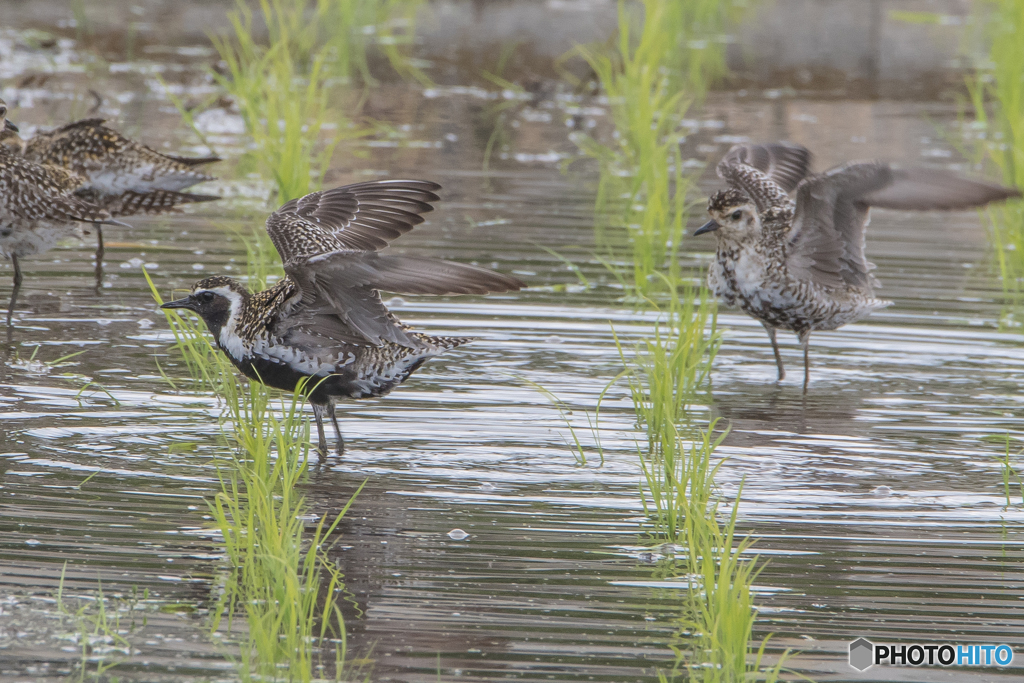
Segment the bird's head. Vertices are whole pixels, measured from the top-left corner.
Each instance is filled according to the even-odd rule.
[[[715,231],[718,236],[738,239],[759,233],[761,227],[759,213],[755,204],[748,196],[734,189],[715,192],[709,199],[707,210],[712,219],[693,232],[695,236]]]
[[[20,129],[7,118],[8,110],[7,103],[0,98],[0,144],[11,147],[20,152],[23,145],[23,141],[18,134]]]
[[[187,297],[165,303],[160,308],[165,309],[186,309],[194,312],[202,318],[211,332],[219,339],[221,329],[231,321],[236,321],[242,306],[251,295],[247,287],[238,280],[222,276],[215,276],[198,281],[193,286],[191,292]]]

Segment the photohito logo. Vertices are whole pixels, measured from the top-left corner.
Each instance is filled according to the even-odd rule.
[[[874,665],[905,666],[939,665],[944,666],[994,666],[1005,667],[1012,663],[1014,654],[1012,648],[1007,644],[991,645],[928,644],[875,644],[863,638],[859,638],[849,644],[849,664],[861,672]]]

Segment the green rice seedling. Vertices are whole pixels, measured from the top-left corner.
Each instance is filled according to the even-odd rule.
[[[642,489],[644,512],[652,527],[649,535],[657,542],[683,543],[694,541],[687,534],[691,531],[686,524],[693,523],[691,515],[705,516],[715,491],[714,477],[722,463],[712,464],[711,455],[726,437],[727,429],[714,437],[715,421],[705,430],[699,430],[687,448],[682,434],[674,427],[670,431],[675,440],[672,444],[662,443],[657,454],[640,455],[640,462],[643,474]]]
[[[750,647],[757,611],[753,603],[752,585],[764,567],[756,556],[748,557],[753,541],[750,536],[737,540],[736,531],[738,510],[743,488],[741,484],[728,519],[722,523],[718,522],[719,500],[701,500],[696,496],[691,497],[691,508],[685,519],[684,547],[686,554],[685,568],[688,579],[688,595],[681,623],[681,638],[674,646],[676,661],[672,673],[660,675],[663,680],[676,677],[685,671],[686,680],[703,683],[737,683],[750,680],[763,680],[772,683],[778,679],[790,654],[788,649],[772,667],[764,667],[763,659],[770,635],[761,640],[755,652]]]
[[[501,88],[502,96],[484,107],[480,114],[480,122],[483,129],[492,129],[484,149],[482,170],[486,173],[490,166],[490,161],[495,149],[502,149],[511,141],[510,121],[516,111],[521,109],[525,97],[525,90],[519,85],[506,80],[499,75],[485,71],[481,71],[482,77]],[[505,61],[499,57],[499,67]],[[503,96],[506,93],[512,93],[510,97]]]
[[[678,238],[674,243],[661,231],[661,241],[651,241],[652,232],[674,222],[664,220],[670,192],[669,150],[678,147],[677,123],[686,107],[685,92],[671,90],[664,62],[670,39],[667,33],[657,30],[666,2],[648,2],[644,29],[635,48],[632,43],[631,20],[623,2],[619,7],[619,33],[616,51],[607,53],[583,46],[577,48],[596,74],[608,99],[611,117],[615,124],[617,139],[614,145],[606,146],[585,135],[573,136],[582,151],[600,162],[601,175],[596,202],[598,220],[597,227],[599,244],[611,254],[615,246],[606,233],[610,225],[621,221],[626,227],[633,248],[635,267],[634,286],[642,295],[650,291],[650,264],[665,265],[668,251],[679,246]],[[677,193],[685,199],[685,190]]]
[[[1024,42],[1020,38],[1024,28],[1024,0],[990,0],[985,4],[991,11],[988,27],[990,46],[987,61],[967,83],[977,125],[983,132],[981,147],[985,155],[999,170],[1005,183],[1024,188],[1024,81],[1020,78],[1024,70]],[[987,208],[1004,290],[1018,306],[1024,290],[1024,201],[1018,200]],[[990,102],[992,106],[991,116],[987,106]]]
[[[263,48],[254,42],[251,35],[251,17],[236,14],[232,18],[236,39],[214,38],[214,44],[228,68],[226,75],[215,74],[215,78],[234,98],[253,141],[260,167],[266,176],[274,182],[277,192],[276,200],[281,203],[302,196],[317,187],[337,145],[348,130],[347,124],[329,111],[328,100],[331,88],[324,66],[325,55],[315,57],[307,74],[300,75],[285,42]],[[329,116],[334,128],[322,142],[320,133],[327,133]]]
[[[520,377],[520,381],[533,388],[543,395],[558,409],[560,416],[567,427],[572,441],[571,445],[566,442],[578,464],[582,467],[587,465],[587,448],[583,443],[570,417],[573,412],[568,405],[547,388],[536,382]],[[599,425],[600,407],[605,395],[610,388],[619,379],[620,375],[612,380],[599,395],[594,415],[592,418],[589,411],[585,411],[587,422],[599,459],[599,466],[604,466],[604,450],[601,444]]]
[[[260,14],[269,36],[265,46],[254,38],[254,12],[245,0],[237,0],[235,10],[228,14],[233,30],[229,36],[212,36],[214,46],[227,67],[225,74],[213,72],[215,80],[233,96],[254,142],[261,167],[276,186],[280,203],[304,195],[317,187],[339,141],[370,132],[353,128],[344,116],[329,107],[339,75],[347,79],[354,64],[371,81],[366,62],[366,37],[378,30],[392,64],[410,75],[423,73],[400,58],[399,39],[393,28],[392,15],[403,14],[409,25],[419,3],[400,0],[259,0]]]
[[[19,350],[15,348],[15,357],[11,364],[12,367],[25,369],[30,371],[43,372],[73,364],[66,362],[73,358],[87,352],[85,350],[70,353],[50,361],[41,360],[36,362],[36,357],[42,345],[36,343],[28,359],[22,359]]]
[[[76,666],[77,681],[99,680],[108,672],[130,656],[132,647],[124,635],[135,628],[134,610],[136,601],[110,600],[103,595],[102,583],[98,585],[95,598],[82,603],[73,610],[64,600],[64,585],[67,562],[62,568],[55,600],[58,614],[71,621],[80,650],[79,660]],[[127,610],[130,624],[126,628],[121,621],[123,610]]]
[[[625,367],[629,370],[628,376],[631,395],[638,420],[647,430],[647,449],[650,454],[658,454],[666,448],[673,448],[678,433],[676,425],[687,422],[689,409],[710,380],[710,369],[720,341],[714,304],[705,291],[698,297],[691,286],[684,286],[682,294],[675,287],[669,290],[667,303],[660,307],[661,317],[654,327],[652,336],[637,343],[631,358],[627,359],[624,347],[616,336],[616,342]],[[650,304],[658,309],[657,301]]]
[[[374,44],[387,59],[391,67],[401,77],[428,87],[433,85],[432,81],[409,54],[408,48],[415,43],[416,16],[423,4],[422,0],[332,0],[329,16],[333,19],[331,41],[336,51],[337,59],[335,73],[340,77],[351,80],[357,72],[366,85],[376,85],[376,81],[370,73],[367,56],[369,45]]]
[[[226,591],[210,627],[218,629],[225,614],[229,624],[236,610],[245,610],[248,636],[242,651],[242,670],[261,678],[275,679],[285,668],[288,680],[310,681],[318,662],[317,651],[330,638],[339,639],[344,660],[344,627],[336,597],[343,587],[340,569],[327,557],[325,544],[351,503],[330,521],[323,515],[310,533],[306,529],[305,500],[296,492],[308,465],[309,425],[302,417],[303,398],[297,393],[283,403],[280,418],[270,406],[265,386],[254,382],[236,383],[237,393],[227,397],[234,438],[240,453],[221,477],[221,490],[209,506],[233,569],[229,574]]]
[[[75,23],[76,40],[80,45],[90,40],[93,35],[92,25],[88,18],[85,7],[85,0],[71,0],[71,8]]]
[[[255,292],[266,288],[271,284],[284,276],[284,269],[276,250],[266,230],[261,226],[251,227],[248,234],[240,230],[237,233],[246,250],[246,278],[248,286]]]
[[[216,150],[205,135],[199,128],[195,120],[196,114],[205,110],[220,99],[220,93],[215,93],[201,103],[195,106],[187,106],[185,102],[175,94],[160,74],[155,74],[156,78],[163,87],[165,96],[170,100],[186,125],[212,154],[216,154]]]
[[[261,2],[262,18],[268,27],[269,43],[263,46],[254,36],[254,15],[248,5],[240,0],[229,15],[233,33],[227,36],[212,36],[212,42],[226,66],[225,73],[213,73],[213,77],[233,98],[252,138],[259,166],[266,177],[274,182],[277,192],[276,201],[283,202],[302,196],[318,188],[336,147],[343,139],[363,135],[366,131],[353,129],[343,115],[329,106],[336,82],[327,65],[330,54],[321,48],[315,31],[319,21],[309,21],[304,0],[265,0]],[[320,0],[316,5],[313,20],[326,13],[330,6],[329,0]]]
[[[1003,489],[1007,508],[1011,506],[1011,478],[1019,489],[1021,501],[1020,505],[1024,506],[1024,482],[1017,471],[1013,466],[1010,459],[1011,441],[1009,434],[1007,434],[1002,437],[994,437],[1005,442],[1005,450],[1003,455],[997,459],[1000,464],[1000,468],[1002,476]],[[1017,457],[1022,453],[1018,452]]]
[[[725,73],[723,43],[719,38],[727,21],[737,17],[741,4],[719,0],[676,2],[669,0],[642,0],[643,18],[639,21],[623,1],[619,3],[618,35],[612,49],[581,45],[576,50],[589,64],[607,97],[616,137],[612,144],[602,144],[584,133],[573,136],[582,151],[600,163],[601,175],[596,202],[598,244],[614,259],[617,240],[608,233],[624,225],[633,256],[634,270],[631,287],[642,298],[650,295],[663,282],[654,275],[667,272],[670,283],[678,280],[678,251],[684,235],[686,199],[691,180],[683,175],[678,146],[684,136],[679,125],[691,103],[702,100],[709,82]]]

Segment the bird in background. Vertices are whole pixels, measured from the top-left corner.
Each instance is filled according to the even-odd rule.
[[[23,278],[20,266],[20,258],[48,251],[60,238],[80,234],[79,222],[95,225],[114,224],[131,227],[112,218],[108,211],[75,195],[80,179],[73,173],[61,168],[34,163],[11,151],[8,146],[0,144],[0,253],[12,261],[14,271],[12,292],[7,314],[8,331],[10,335],[12,317]],[[0,130],[17,134],[18,127],[8,120],[6,103],[0,100]]]
[[[75,121],[49,132],[38,133],[25,140],[15,131],[0,131],[0,143],[33,163],[65,169],[77,178],[76,196],[104,209],[113,217],[124,217],[139,214],[163,214],[177,211],[181,205],[216,200],[219,196],[189,193],[182,191],[199,183],[216,179],[199,168],[220,160],[218,156],[198,157],[183,157],[161,153],[122,135],[106,125],[104,119],[91,118]],[[97,288],[102,277],[102,259],[105,252],[102,230],[97,224]]]
[[[805,147],[787,143],[734,146],[717,166],[717,173],[730,187],[709,197],[707,209],[711,219],[693,234],[714,233],[718,245],[707,276],[710,289],[728,305],[736,305],[765,326],[774,352],[780,382],[786,375],[776,338],[777,328],[795,332],[804,352],[804,393],[809,383],[809,335],[815,331],[836,329],[892,304],[873,295],[878,283],[871,273],[875,266],[865,259],[865,232],[871,207],[904,210],[949,210],[964,209],[1022,196],[1018,189],[961,177],[946,171],[923,168],[902,168],[880,161],[851,162],[820,174],[809,174],[811,154]]]
[[[285,391],[294,391],[302,378],[309,378],[303,390],[312,406],[317,428],[320,461],[327,459],[328,450],[322,421],[330,417],[337,437],[337,455],[344,453],[344,442],[335,412],[338,400],[385,396],[430,358],[472,340],[467,338],[431,336],[416,331],[399,321],[384,304],[379,291],[413,295],[482,294],[512,291],[526,286],[520,280],[484,268],[431,258],[377,253],[395,239],[423,221],[422,214],[431,211],[439,185],[420,180],[385,180],[361,183],[313,193],[283,205],[268,218],[265,226],[284,264],[285,278],[264,291],[253,293],[240,281],[218,275],[195,282],[188,297],[162,304],[164,309],[185,309],[198,313],[226,356],[246,377]]]

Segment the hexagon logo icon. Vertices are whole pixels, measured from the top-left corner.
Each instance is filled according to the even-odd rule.
[[[874,648],[872,643],[863,638],[859,638],[849,644],[849,662],[851,666],[860,671],[863,671],[873,665],[873,652]]]

